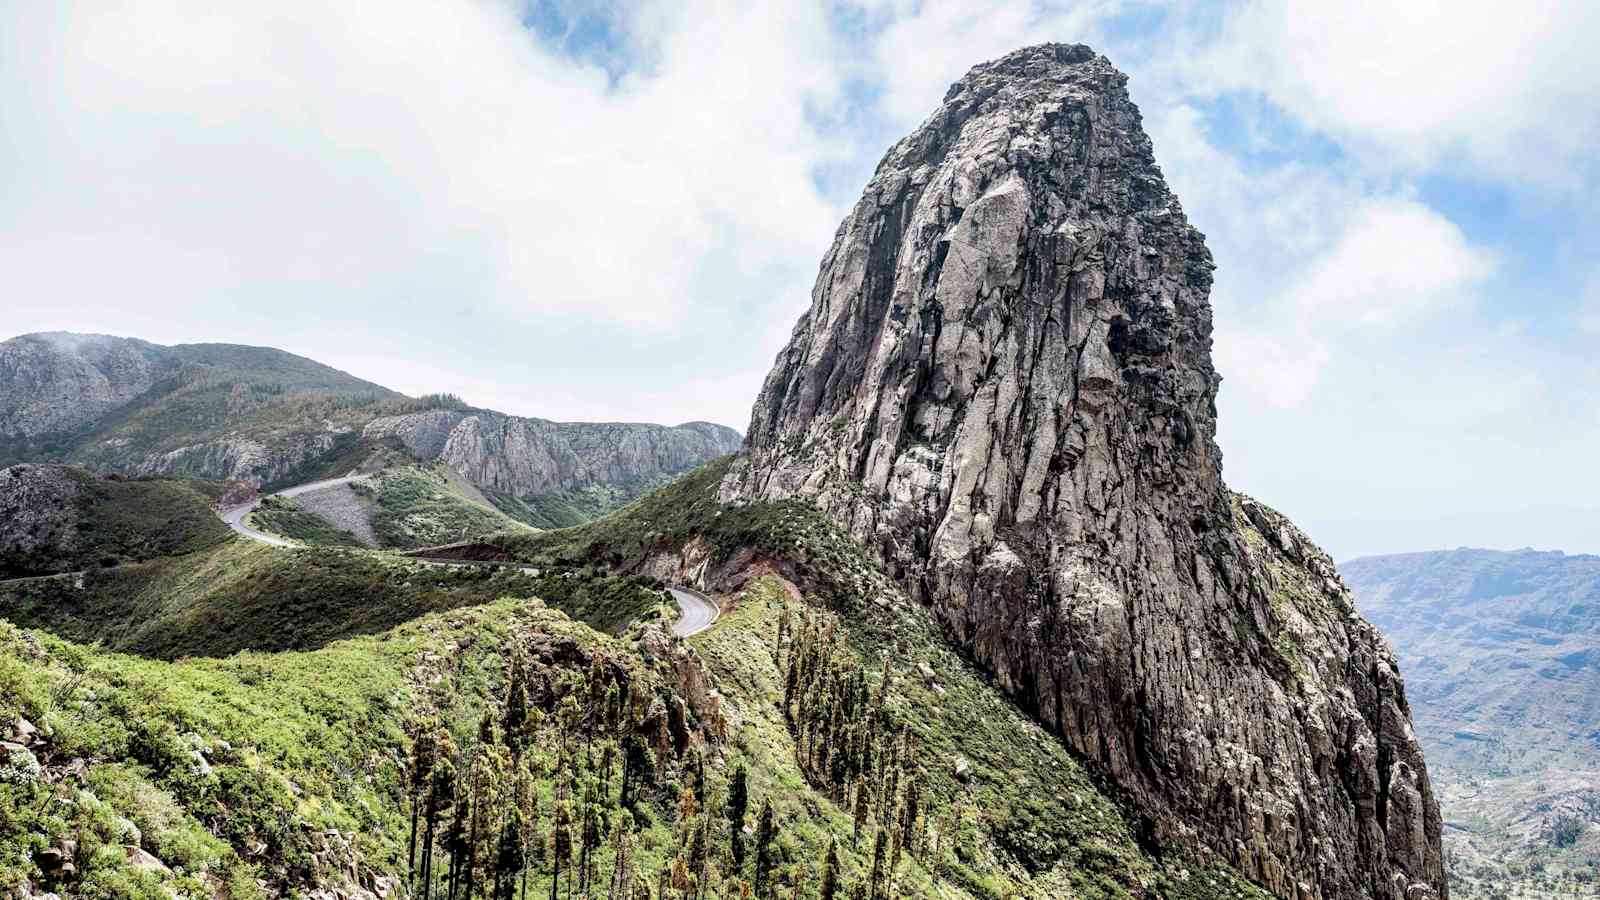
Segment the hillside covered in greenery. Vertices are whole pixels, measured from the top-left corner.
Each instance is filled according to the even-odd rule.
[[[1147,843],[1138,820],[1113,792],[944,645],[925,610],[906,602],[845,536],[800,506],[717,508],[714,465],[591,527],[542,534],[506,533],[498,550],[539,562],[539,572],[428,567],[358,551],[286,550],[237,542],[181,557],[44,582],[0,600],[0,719],[11,731],[0,770],[0,891],[24,884],[68,898],[196,896],[269,898],[337,888],[352,896],[548,896],[553,891],[663,900],[694,897],[1262,897],[1233,874]],[[655,583],[635,563],[666,547],[690,541],[768,558],[773,566],[729,588],[721,621],[684,643],[665,635]]]

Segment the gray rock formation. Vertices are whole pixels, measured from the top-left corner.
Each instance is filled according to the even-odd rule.
[[[370,439],[396,439],[421,460],[440,460],[481,488],[520,498],[595,484],[621,485],[648,484],[739,449],[742,437],[732,429],[699,421],[674,427],[627,423],[560,423],[483,411],[434,411],[379,419],[368,424],[363,435]]]
[[[173,372],[177,366],[154,345],[128,338],[64,333],[39,333],[0,342],[0,450],[7,445],[22,448],[62,444],[95,425],[103,416],[131,402]]]
[[[1017,701],[1125,788],[1161,840],[1215,853],[1282,898],[1443,897],[1439,818],[1393,656],[1355,611],[1329,560],[1283,518],[1226,490],[1214,437],[1217,378],[1210,359],[1212,258],[1163,180],[1120,73],[1085,46],[1042,45],[972,69],[921,127],[890,149],[823,260],[811,303],[768,377],[752,414],[747,450],[722,484],[724,500],[808,498],[861,538]]]
[[[61,561],[73,559],[81,548],[78,531],[79,505],[82,480],[63,466],[19,465],[0,470],[0,577],[62,570]]]

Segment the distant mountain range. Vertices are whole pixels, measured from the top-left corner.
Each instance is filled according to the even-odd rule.
[[[445,462],[511,515],[538,526],[571,525],[613,508],[697,465],[740,448],[741,436],[731,428],[698,421],[678,426],[624,423],[560,423],[475,409],[448,394],[413,398],[306,358],[271,348],[224,344],[158,345],[131,338],[56,332],[24,335],[0,343],[0,467],[20,462],[71,462],[96,472],[244,481],[268,489],[354,469],[381,453]]]
[[[1361,611],[1388,636],[1399,658],[1414,716],[1441,798],[1455,884],[1454,897],[1493,896],[1491,890],[1517,881],[1547,881],[1592,870],[1600,849],[1600,753],[1600,556],[1554,552],[1459,549],[1361,558],[1340,564],[1340,572],[1357,597]]]

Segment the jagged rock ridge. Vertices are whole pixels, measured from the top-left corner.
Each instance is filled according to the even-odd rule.
[[[924,124],[888,152],[824,258],[810,305],[767,379],[753,412],[746,449],[722,485],[725,501],[807,497],[862,539],[1015,699],[1129,791],[1158,841],[1211,850],[1278,895],[1297,899],[1443,897],[1439,817],[1393,655],[1356,612],[1330,561],[1281,516],[1226,489],[1214,437],[1217,378],[1210,359],[1212,258],[1165,184],[1120,73],[1086,46],[1041,45],[972,69]]]
[[[436,410],[374,420],[363,431],[368,439],[396,439],[419,459],[442,461],[481,488],[517,497],[533,496],[559,490],[598,484],[635,485],[680,473],[708,460],[737,451],[743,440],[735,429],[703,422],[693,422],[673,427],[630,423],[561,423],[478,410]]]

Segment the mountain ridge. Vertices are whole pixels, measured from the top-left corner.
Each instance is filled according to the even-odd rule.
[[[444,394],[414,399],[313,360],[273,348],[223,343],[160,345],[134,338],[53,332],[22,335],[0,343],[0,466],[15,462],[76,463],[96,472],[246,481],[260,488],[310,479],[328,468],[348,471],[395,439],[420,461],[441,460],[490,493],[506,512],[542,527],[568,525],[631,499],[700,463],[738,448],[743,439],[735,430],[699,420],[671,426],[642,423],[564,423],[477,409]],[[469,430],[449,449],[449,431],[459,425]],[[451,428],[434,434],[446,419]]]

